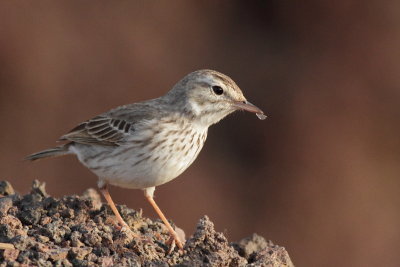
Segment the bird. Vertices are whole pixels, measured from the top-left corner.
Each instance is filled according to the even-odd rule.
[[[171,236],[171,240],[182,250],[183,246],[177,234],[168,221],[154,199],[155,188],[174,179],[184,172],[195,160],[206,141],[208,128],[212,125],[217,123],[228,115],[238,110],[242,110],[254,113],[261,119],[267,118],[263,111],[259,108],[247,101],[238,85],[229,77],[215,70],[204,69],[191,72],[175,84],[171,90],[161,97],[145,101],[120,106],[103,113],[81,123],[60,138],[64,144],[27,156],[27,160],[35,160],[72,154],[77,156],[78,160],[98,177],[98,187],[116,217],[117,221],[123,227],[129,228],[119,213],[108,190],[108,185],[131,189],[140,189],[144,191],[144,195],[166,226]]]

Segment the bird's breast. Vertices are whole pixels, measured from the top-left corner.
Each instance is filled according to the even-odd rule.
[[[153,136],[152,141],[147,144],[144,149],[148,155],[150,163],[157,177],[157,183],[161,184],[170,181],[178,176],[190,166],[197,157],[202,148],[207,137],[207,129],[197,128],[188,123],[179,122],[174,124],[170,123],[158,126]]]
[[[207,129],[194,126],[181,120],[162,120],[157,123],[150,124],[145,128],[136,131],[136,135],[131,138],[128,142],[116,150],[115,152],[120,160],[119,164],[119,169],[112,179],[120,186],[134,188],[144,188],[163,184],[177,177],[189,167],[197,157],[203,146],[207,136]]]

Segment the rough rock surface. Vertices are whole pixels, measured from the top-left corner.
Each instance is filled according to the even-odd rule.
[[[224,235],[215,231],[214,226],[207,216],[200,219],[195,232],[187,241],[183,253],[176,248],[170,252],[167,243],[169,236],[165,226],[158,220],[154,221],[142,217],[140,212],[129,209],[124,206],[118,206],[122,216],[134,232],[142,238],[134,238],[129,232],[121,231],[109,207],[101,203],[100,197],[93,188],[88,190],[81,196],[66,196],[60,199],[53,198],[46,193],[44,184],[34,180],[31,192],[23,196],[16,194],[9,182],[0,182],[0,266],[293,266],[286,250],[255,234],[236,243],[229,243]]]

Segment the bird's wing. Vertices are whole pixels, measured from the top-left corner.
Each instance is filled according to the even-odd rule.
[[[132,104],[128,106],[122,106],[88,120],[80,124],[68,133],[62,136],[59,140],[64,141],[66,140],[84,144],[89,144],[113,146],[118,146],[124,143],[127,137],[134,135],[136,126],[146,120],[152,119],[157,112],[157,111],[151,108],[153,105],[146,103],[139,103],[135,104]]]
[[[125,120],[121,119],[115,119],[108,117],[100,115],[90,120],[84,122],[80,124],[74,128],[68,133],[61,137],[60,140],[67,140],[85,144],[93,144],[113,146],[118,146],[133,129],[133,125]]]

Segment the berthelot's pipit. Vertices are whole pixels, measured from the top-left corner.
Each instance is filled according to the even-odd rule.
[[[79,161],[98,176],[98,186],[119,222],[124,227],[129,228],[120,215],[107,189],[108,184],[127,188],[144,190],[145,196],[163,221],[178,246],[182,250],[182,244],[177,235],[153,199],[155,187],[170,181],[178,176],[189,167],[198,155],[206,140],[208,128],[236,110],[244,110],[255,113],[261,119],[266,118],[261,110],[247,101],[240,89],[232,79],[221,73],[211,70],[199,70],[189,74],[181,80],[164,96],[147,101],[121,106],[99,115],[82,123],[59,139],[67,142],[63,145],[36,153],[26,157],[30,160],[72,154],[77,155]]]

